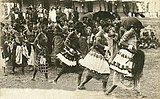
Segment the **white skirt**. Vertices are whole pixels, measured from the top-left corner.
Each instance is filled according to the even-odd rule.
[[[100,54],[91,50],[85,57],[84,59],[80,59],[79,63],[83,66],[98,73],[103,74],[110,74],[110,70],[108,62],[107,62],[103,56],[103,55]]]

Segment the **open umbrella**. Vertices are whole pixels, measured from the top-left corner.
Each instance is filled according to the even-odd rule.
[[[114,20],[116,18],[113,16],[114,15],[109,12],[105,11],[100,11],[98,12],[97,12],[93,14],[93,18],[94,20],[98,17],[101,19],[109,19]]]
[[[96,12],[91,12],[87,13],[81,16],[80,20],[81,20],[86,17],[92,19],[93,18],[93,14]]]
[[[126,29],[129,29],[131,27],[140,28],[144,28],[144,27],[140,21],[136,18],[132,17],[126,19],[122,22],[122,26]]]

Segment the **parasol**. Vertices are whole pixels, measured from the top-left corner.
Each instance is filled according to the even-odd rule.
[[[91,12],[87,13],[83,15],[82,16],[80,19],[80,20],[84,20],[82,19],[86,17],[92,19],[93,18],[93,14],[96,12]]]
[[[98,12],[97,12],[93,14],[93,18],[94,20],[98,17],[101,19],[109,19],[114,20],[116,18],[113,16],[114,15],[109,12],[104,11],[100,11]]]
[[[122,24],[123,27],[128,30],[130,27],[140,28],[140,29],[144,28],[142,24],[137,18],[131,17],[132,18],[128,18],[123,21]]]
[[[97,16],[98,17],[101,19],[109,19],[114,20],[116,18],[113,16],[114,15],[109,12],[104,11],[100,11],[98,12],[90,12],[83,15],[80,19],[81,20],[86,17],[89,18],[94,19],[92,20],[96,20]]]

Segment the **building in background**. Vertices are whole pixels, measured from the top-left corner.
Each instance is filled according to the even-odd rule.
[[[154,17],[152,18],[160,17],[160,0],[144,0],[145,6],[145,13],[146,17]]]
[[[9,16],[10,10],[10,9],[14,7],[14,6],[18,6],[16,7],[20,8],[20,2],[19,4],[18,0],[0,0],[0,18],[3,18],[7,16],[8,14]]]
[[[39,6],[41,4],[44,8],[49,9],[51,8],[49,7],[56,7],[60,6],[63,8],[73,8],[78,7],[78,11],[81,13],[94,12],[101,11],[118,12],[122,17],[132,16],[137,16],[138,14],[143,15],[146,17],[160,17],[160,1],[158,0],[0,0],[2,7],[1,11],[1,15],[3,14],[7,14],[9,13],[9,9],[15,4],[24,12],[25,12],[27,7],[31,5],[35,7]]]

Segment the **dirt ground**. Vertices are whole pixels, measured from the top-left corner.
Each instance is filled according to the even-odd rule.
[[[17,73],[13,75],[14,74],[9,74],[10,71],[11,73],[11,69],[12,68],[8,67],[8,76],[0,76],[0,89],[1,87],[0,93],[2,97],[4,92],[13,92],[19,89],[21,93],[25,93],[25,90],[29,89],[30,90],[34,92],[34,90],[32,89],[38,90],[38,89],[43,91],[46,92],[50,91],[51,92],[57,90],[62,90],[59,92],[68,92],[73,94],[74,93],[81,93],[83,98],[83,93],[85,97],[86,96],[90,95],[90,97],[94,96],[93,97],[92,99],[103,99],[99,97],[111,97],[111,99],[113,99],[113,97],[119,99],[136,99],[134,92],[129,90],[125,90],[120,88],[118,88],[109,96],[105,96],[102,91],[102,85],[101,81],[98,81],[94,79],[90,81],[90,82],[86,84],[86,90],[88,91],[77,91],[76,89],[77,79],[77,75],[75,74],[71,74],[61,75],[63,76],[59,79],[58,84],[55,85],[50,83],[46,81],[43,74],[39,73],[37,75],[36,81],[31,81],[32,74],[33,72],[28,71],[27,70],[25,75],[22,75],[21,70],[20,68],[17,68]],[[141,90],[143,94],[143,95],[147,96],[146,99],[159,99],[160,97],[160,72],[160,57],[159,52],[160,54],[160,48],[156,49],[148,49],[142,50],[145,52],[146,58],[143,76],[141,80]],[[50,68],[49,71],[49,79],[53,79],[59,71],[59,69],[57,70],[53,69],[55,68]],[[111,73],[108,84],[108,89],[111,85],[112,81],[112,75]],[[70,98],[63,98],[66,99],[72,99]],[[13,89],[15,90],[13,91],[9,91],[12,90]],[[45,91],[43,90],[48,89]],[[4,91],[6,90],[8,90],[8,91]],[[14,95],[18,96],[15,94],[14,94]],[[97,98],[94,97],[96,96]],[[82,98],[77,98],[80,99]]]

